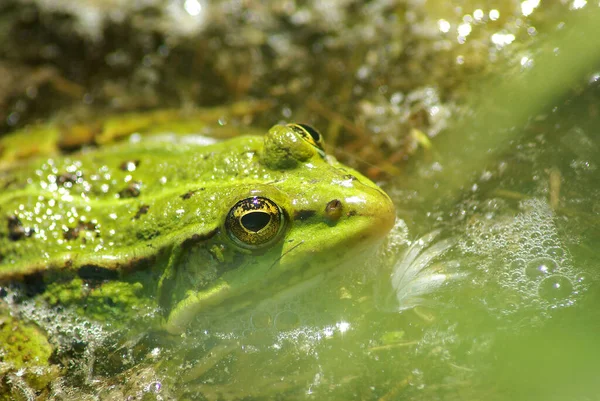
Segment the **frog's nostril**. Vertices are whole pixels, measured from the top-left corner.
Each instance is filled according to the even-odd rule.
[[[331,222],[337,222],[341,216],[342,214],[343,209],[343,205],[341,201],[337,199],[334,199],[327,203],[327,204],[325,208],[325,215],[327,219]]]

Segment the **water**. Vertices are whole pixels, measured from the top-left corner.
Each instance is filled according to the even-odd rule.
[[[247,10],[236,2],[223,2],[214,10],[221,18],[207,28],[207,34],[179,43],[182,30],[163,38],[164,20],[157,17],[156,31],[149,30],[143,9],[113,14],[97,14],[85,35],[94,37],[92,43],[60,33],[74,21],[62,17],[59,23],[32,9],[16,23],[3,22],[2,39],[19,38],[1,52],[24,64],[40,57],[52,66],[32,70],[37,78],[10,86],[0,96],[0,103],[9,105],[0,115],[9,128],[44,109],[34,99],[109,104],[120,110],[176,105],[224,103],[244,96],[276,99],[277,107],[266,119],[269,125],[281,119],[309,122],[322,129],[333,153],[366,171],[388,171],[381,180],[397,205],[399,221],[378,259],[367,266],[350,266],[342,275],[291,299],[263,303],[260,307],[216,320],[200,317],[195,330],[175,339],[156,332],[138,336],[114,335],[95,325],[72,323],[77,317],[68,313],[45,329],[71,347],[55,354],[53,362],[67,367],[61,378],[57,372],[41,376],[55,381],[32,389],[26,379],[37,372],[9,372],[0,385],[0,392],[10,388],[24,399],[43,398],[55,399],[338,400],[598,400],[600,363],[600,254],[600,192],[597,63],[579,63],[599,48],[593,35],[563,36],[566,17],[589,12],[591,3],[581,11],[582,2],[538,7],[535,2],[507,1],[485,7],[474,3],[427,2],[423,5],[373,1],[361,8],[352,2],[330,2],[328,7],[305,7],[288,1],[274,12],[249,1]],[[539,47],[538,37],[555,34],[565,39],[555,46]],[[48,315],[31,302],[24,311],[33,319],[48,320]],[[123,24],[106,36],[98,24],[124,18]],[[23,2],[10,0],[4,7],[16,15]],[[76,9],[76,31],[85,29],[83,14]],[[127,17],[143,26],[130,35]],[[544,67],[560,57],[569,59],[557,67]],[[34,24],[41,26],[36,35],[24,34]],[[187,2],[171,2],[177,11]],[[542,72],[527,81],[530,70]]]
[[[437,259],[437,265],[447,266],[468,275],[448,282],[424,298],[429,311],[434,317],[433,322],[421,321],[413,324],[420,328],[417,335],[403,341],[415,342],[401,364],[418,368],[418,380],[389,399],[437,399],[560,400],[597,399],[598,385],[595,378],[600,369],[599,357],[597,303],[599,299],[598,210],[594,200],[600,190],[596,165],[598,140],[596,120],[586,115],[598,92],[597,86],[592,86],[560,107],[554,115],[533,124],[479,172],[472,173],[473,181],[465,185],[471,191],[465,191],[452,203],[443,204],[434,199],[424,200],[423,213],[426,217],[414,224],[416,229],[427,231],[425,227],[444,228],[447,236],[457,239],[457,246]],[[427,351],[427,361],[419,360],[419,352]],[[579,137],[571,136],[574,126],[578,127]],[[577,143],[589,143],[586,151]]]

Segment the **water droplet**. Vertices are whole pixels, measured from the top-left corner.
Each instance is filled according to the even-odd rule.
[[[553,259],[549,258],[542,257],[534,259],[527,263],[525,270],[526,275],[530,278],[534,279],[548,275],[554,273],[558,270],[558,265]]]
[[[550,301],[555,300],[559,300],[567,298],[573,291],[573,286],[571,282],[567,277],[560,275],[555,275],[546,278],[541,282],[538,288],[538,292],[541,297],[546,300]]]

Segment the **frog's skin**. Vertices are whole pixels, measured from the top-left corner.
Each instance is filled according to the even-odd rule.
[[[276,125],[264,136],[243,136],[210,145],[146,140],[110,145],[69,155],[10,161],[0,168],[0,285],[18,282],[34,283],[39,297],[51,305],[83,302],[82,313],[99,320],[120,317],[134,319],[142,306],[155,305],[162,311],[161,327],[171,333],[183,333],[198,313],[209,313],[216,308],[234,310],[257,298],[265,298],[330,271],[374,248],[392,227],[395,219],[394,207],[388,196],[371,181],[356,171],[341,164],[324,152],[319,134],[307,125]]]

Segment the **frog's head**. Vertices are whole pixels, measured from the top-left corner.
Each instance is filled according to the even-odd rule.
[[[391,229],[395,220],[395,208],[389,197],[369,179],[325,153],[320,134],[309,126],[297,124],[272,127],[265,137],[263,145],[251,169],[250,179],[236,182],[235,191],[224,192],[222,213],[218,236],[221,246],[239,256],[229,258],[243,261],[231,267],[209,288],[196,293],[176,307],[169,317],[168,330],[175,332],[180,331],[190,316],[237,300],[236,304],[244,303],[255,294],[263,298],[268,294],[275,294],[298,284],[313,281],[343,266],[358,265],[358,260],[369,254]]]
[[[322,136],[313,128],[304,124],[275,125],[266,135],[260,161],[265,167],[277,173],[277,179],[263,188],[249,191],[267,199],[271,197],[280,207],[280,214],[286,225],[281,235],[282,251],[278,266],[283,270],[293,272],[292,266],[303,260],[302,264],[315,264],[322,271],[331,264],[340,265],[342,261],[352,260],[356,253],[361,253],[366,249],[370,249],[389,232],[395,222],[395,208],[388,195],[370,180],[355,170],[341,164],[332,156],[326,154]]]

